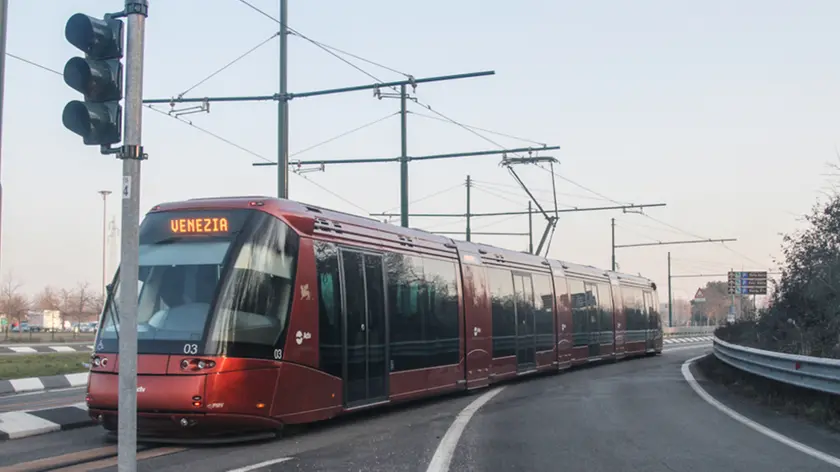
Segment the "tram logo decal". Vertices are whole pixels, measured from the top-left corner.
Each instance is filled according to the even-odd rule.
[[[138,392],[136,393],[144,393],[146,391],[145,387],[141,386],[138,386],[136,391]]]
[[[301,296],[301,300],[311,300],[311,295],[309,287],[309,284],[303,284],[300,286]]]
[[[312,333],[308,332],[297,331],[296,336],[296,344],[301,345],[305,339],[306,340],[311,339],[311,334]]]

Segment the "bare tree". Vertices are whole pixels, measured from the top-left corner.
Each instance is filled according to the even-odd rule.
[[[33,305],[36,309],[43,310],[61,310],[61,292],[56,291],[52,286],[46,286],[34,299]]]
[[[76,289],[72,290],[62,289],[59,296],[60,302],[60,309],[62,313],[62,317],[72,317],[77,323],[81,324],[83,319],[88,316],[98,313],[100,304],[99,300],[100,296],[94,291],[92,291],[88,282],[78,283]]]
[[[0,286],[0,313],[4,314],[12,321],[19,323],[25,318],[30,307],[30,303],[26,296],[20,292],[22,285],[20,282],[16,281],[11,272]]]

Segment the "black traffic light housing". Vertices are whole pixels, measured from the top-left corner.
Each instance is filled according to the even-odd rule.
[[[68,103],[63,110],[62,119],[64,126],[76,134],[82,136],[84,144],[106,146],[118,143],[122,140],[122,107],[119,102],[123,97],[123,41],[124,37],[123,22],[108,15],[101,19],[95,18],[82,14],[73,14],[66,23],[65,36],[67,41],[86,54],[85,58],[77,57],[72,58],[66,63],[63,73],[65,83],[75,90],[83,94],[84,101],[75,100]]]

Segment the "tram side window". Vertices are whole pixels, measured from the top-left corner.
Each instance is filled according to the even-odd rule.
[[[536,351],[547,351],[554,349],[554,321],[553,302],[554,296],[551,283],[551,279],[548,275],[534,274],[532,276],[534,293],[535,309]]]
[[[645,340],[645,331],[647,328],[647,323],[645,315],[641,289],[629,286],[623,286],[622,290],[627,327],[626,338],[627,342],[639,342]]]
[[[645,293],[649,300],[649,316],[650,324],[649,322],[650,329],[655,330],[659,330],[661,327],[661,314],[658,305],[658,301],[653,292],[645,292]]]
[[[508,270],[491,268],[486,269],[491,297],[491,306],[493,349],[493,358],[512,356],[516,354],[516,336],[515,303],[512,273]]]
[[[457,364],[460,357],[460,346],[456,266],[454,262],[424,257],[423,262],[424,279],[429,301],[429,306],[427,323],[428,331],[426,340],[427,360],[429,366],[437,366]]]
[[[428,304],[428,295],[424,286],[423,260],[419,257],[387,252],[385,256],[387,275],[390,333],[390,355],[392,372],[423,368],[428,366],[425,341],[428,335],[426,316]]]
[[[342,373],[341,304],[341,295],[338,252],[335,244],[315,241],[314,245],[315,251],[318,283],[319,323],[319,347],[320,369],[334,376],[341,377]]]
[[[568,283],[570,295],[572,313],[573,343],[574,346],[585,346],[589,344],[588,332],[589,320],[588,297],[585,289],[585,285],[583,281],[569,278]]]
[[[385,257],[387,272],[388,298],[390,318],[390,354],[392,371],[401,371],[456,364],[459,360],[460,346],[457,286],[457,268],[454,262],[430,258],[393,253],[386,253]]]
[[[657,326],[656,325],[656,319],[658,318],[658,314],[653,304],[653,298],[651,292],[647,291],[643,292],[644,301],[646,309],[646,329],[651,330],[655,330]]]
[[[613,298],[610,284],[602,283],[597,284],[600,297],[599,303],[600,329],[600,344],[612,344],[614,340],[612,331],[614,327],[613,306]]]

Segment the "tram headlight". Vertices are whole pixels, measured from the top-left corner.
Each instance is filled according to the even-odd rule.
[[[182,370],[189,371],[198,371],[206,369],[211,369],[216,366],[216,362],[212,360],[196,359],[183,359],[180,364]]]
[[[94,357],[92,361],[93,366],[96,367],[100,367],[102,364],[102,362],[100,358],[98,357]]]

